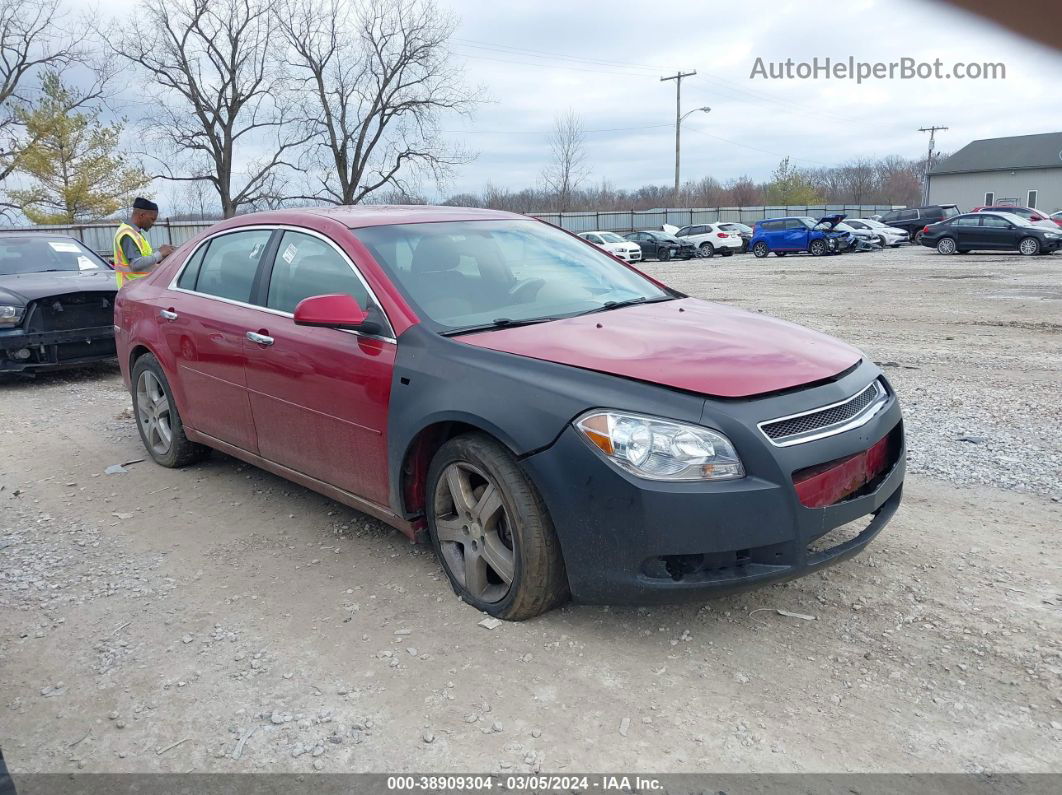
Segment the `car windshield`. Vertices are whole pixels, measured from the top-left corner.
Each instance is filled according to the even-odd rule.
[[[414,305],[441,332],[509,325],[575,315],[627,302],[669,300],[673,295],[594,247],[587,246],[548,224],[529,220],[504,220],[384,225],[351,230]]]
[[[865,225],[871,228],[886,228],[887,225],[879,221],[871,219],[863,219],[862,222]]]
[[[72,238],[42,236],[0,236],[0,275],[60,271],[97,271],[106,267],[105,263],[94,253]]]
[[[622,243],[629,242],[620,236],[614,233],[609,232],[606,232],[598,234],[604,242],[611,243]]]
[[[956,206],[952,205],[946,205],[941,207],[942,213],[944,218],[947,218],[959,215],[960,214]]]

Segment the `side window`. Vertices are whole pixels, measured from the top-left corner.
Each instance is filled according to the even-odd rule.
[[[599,236],[592,234],[588,234],[587,239],[591,242],[597,244],[602,244],[602,240]]]
[[[1011,224],[1003,218],[995,215],[983,215],[981,226],[989,228],[1008,228]]]
[[[918,210],[905,210],[898,213],[895,220],[905,221],[906,220],[916,220],[918,217]]]
[[[178,280],[177,285],[180,289],[194,290],[200,268],[206,252],[208,250],[210,243],[206,243],[198,248],[185,266]]]
[[[977,215],[971,215],[967,216],[960,216],[950,223],[956,226],[969,227],[975,227],[980,225],[980,217]]]
[[[266,229],[256,229],[222,235],[212,240],[200,266],[194,289],[197,292],[237,301],[248,302],[259,262],[273,231]]]
[[[784,223],[784,228],[787,230],[801,230],[806,228],[804,224],[798,219],[786,219]]]
[[[279,243],[270,278],[266,304],[268,308],[293,313],[299,302],[308,297],[326,294],[346,293],[354,297],[362,308],[368,308],[368,294],[367,290],[344,256],[339,253],[332,245],[317,237],[293,231],[285,231]]]

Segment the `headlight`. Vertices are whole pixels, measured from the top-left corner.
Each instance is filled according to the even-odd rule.
[[[18,325],[21,321],[24,310],[23,306],[0,305],[0,326],[11,326]]]
[[[1048,232],[1044,234],[1045,238],[1059,238],[1060,236],[1059,234],[1050,232]]]
[[[574,424],[586,440],[608,460],[620,468],[645,479],[675,481],[702,481],[729,480],[744,477],[744,469],[731,442],[722,434],[703,427],[685,424],[649,416],[608,411],[593,411],[578,418]]]

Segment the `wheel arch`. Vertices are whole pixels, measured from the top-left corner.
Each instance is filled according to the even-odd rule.
[[[514,456],[518,455],[516,442],[504,431],[483,418],[463,412],[451,411],[429,419],[410,438],[404,449],[397,471],[393,473],[392,482],[398,484],[397,495],[401,515],[408,518],[422,515],[425,508],[428,469],[434,456],[445,443],[458,436],[470,433],[481,433],[500,443]]]

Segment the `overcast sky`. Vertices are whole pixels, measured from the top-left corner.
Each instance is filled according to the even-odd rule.
[[[451,117],[441,124],[447,135],[478,154],[474,162],[460,167],[441,195],[482,190],[488,182],[513,190],[538,184],[549,159],[548,136],[557,114],[573,108],[586,128],[589,180],[629,188],[651,183],[666,185],[673,181],[675,82],[659,82],[662,75],[697,70],[682,86],[683,110],[710,105],[711,113],[691,115],[683,124],[683,180],[711,175],[723,182],[746,174],[756,180],[766,180],[783,155],[804,166],[833,165],[855,157],[924,156],[928,140],[918,127],[944,124],[951,129],[937,135],[937,150],[951,152],[978,138],[1058,131],[1062,125],[1059,103],[1062,52],[1039,46],[935,0],[848,0],[842,4],[781,0],[742,5],[731,0],[625,2],[621,0],[511,0],[489,4],[479,0],[437,0],[461,19],[453,43],[454,57],[464,66],[469,84],[481,87],[485,101],[470,119]],[[926,62],[940,57],[948,70],[954,62],[1003,62],[1006,80],[931,79],[850,81],[749,79],[755,61],[809,61],[814,57],[887,63],[907,57]],[[137,13],[134,0],[106,0],[103,13]],[[439,199],[432,185],[424,186],[428,198]],[[69,0],[74,7],[84,7],[94,0]]]
[[[514,189],[537,182],[548,159],[548,134],[555,114],[572,107],[589,131],[663,124],[667,127],[588,133],[588,159],[593,181],[606,179],[619,188],[673,180],[675,81],[660,83],[661,75],[696,69],[697,75],[682,82],[683,110],[710,105],[710,114],[693,114],[683,124],[683,180],[712,175],[723,181],[746,174],[764,180],[785,154],[803,166],[831,165],[857,156],[924,156],[928,140],[918,127],[943,124],[951,128],[937,136],[938,150],[953,151],[978,138],[1058,131],[1061,53],[1038,46],[941,3],[924,0],[852,0],[842,4],[777,1],[744,5],[729,0],[629,2],[526,0],[494,4],[489,13],[478,0],[448,0],[462,20],[453,46],[472,83],[483,85],[492,102],[481,106],[473,120],[445,125],[480,155],[455,178],[452,190],[480,190],[488,181]],[[1006,80],[879,80],[862,83],[831,80],[770,81],[748,77],[758,56],[766,61],[809,60],[815,57],[889,62],[906,56],[924,61],[1005,63]]]

